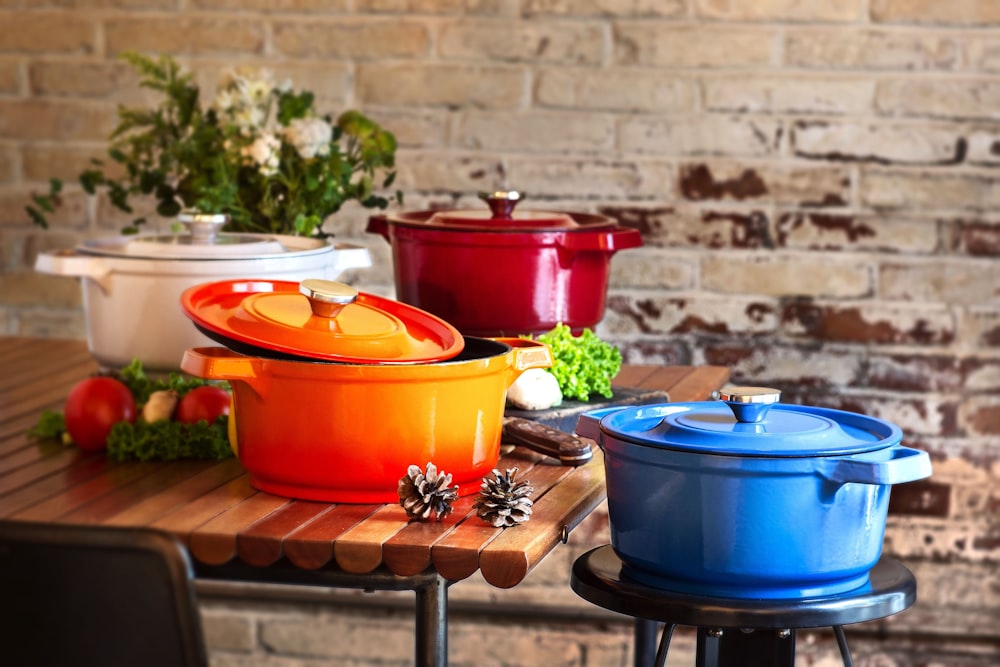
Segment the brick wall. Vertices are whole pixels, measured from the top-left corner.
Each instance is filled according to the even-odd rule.
[[[862,411],[900,424],[907,443],[933,453],[935,477],[894,490],[886,547],[918,573],[921,589],[917,608],[882,626],[860,665],[997,664],[1000,649],[1000,170],[1000,3],[983,0],[494,0],[294,0],[287,2],[212,0],[0,0],[0,334],[83,336],[79,289],[72,280],[36,275],[30,270],[37,251],[69,246],[86,236],[114,233],[124,221],[101,200],[91,201],[73,187],[50,232],[29,225],[22,207],[51,175],[71,179],[104,148],[117,104],[144,99],[133,75],[114,58],[123,48],[169,52],[194,69],[207,87],[228,64],[264,65],[316,92],[324,109],[362,108],[396,132],[402,147],[398,159],[407,208],[469,204],[478,190],[506,185],[527,191],[538,206],[607,213],[642,231],[646,247],[615,256],[608,312],[599,332],[620,345],[628,362],[725,364],[737,380],[779,386],[789,400]],[[504,627],[500,636],[527,637],[507,661],[457,660],[463,664],[626,664],[627,630],[616,620],[582,625],[569,617],[552,631],[566,650],[537,653],[553,639]],[[219,650],[240,665],[255,651],[261,664],[364,664],[321,645],[317,658],[283,657],[281,639],[261,639],[274,613],[307,613],[305,609],[234,609],[219,601],[208,616],[217,638],[244,622],[252,639]],[[569,555],[562,555],[514,595],[471,583],[453,588],[474,599],[546,601],[564,588]],[[391,293],[391,265],[384,240],[364,235],[364,212],[346,211],[337,235],[370,246],[377,266],[356,276],[363,289]],[[576,536],[578,550],[607,537],[594,527]],[[468,620],[473,638],[493,627],[472,614]],[[323,610],[310,621],[349,630]],[[833,653],[818,653],[808,664],[827,664]]]

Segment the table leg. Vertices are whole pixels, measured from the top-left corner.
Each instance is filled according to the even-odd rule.
[[[447,643],[447,593],[448,581],[438,575],[434,575],[430,580],[415,589],[416,602],[415,661],[416,667],[447,667],[448,648]]]

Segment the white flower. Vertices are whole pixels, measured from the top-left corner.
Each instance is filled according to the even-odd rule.
[[[330,124],[320,118],[298,118],[293,120],[285,130],[285,136],[303,159],[310,159],[317,156],[325,156],[329,154],[332,135],[332,128]]]
[[[262,175],[269,176],[277,173],[280,161],[279,153],[281,144],[279,139],[272,134],[267,133],[258,137],[250,144],[241,149],[242,156],[258,166]]]

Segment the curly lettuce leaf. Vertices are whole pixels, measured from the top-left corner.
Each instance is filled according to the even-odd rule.
[[[591,395],[597,394],[606,398],[612,398],[611,380],[618,374],[622,364],[622,356],[618,348],[602,340],[590,328],[585,328],[579,336],[574,336],[568,325],[560,324],[550,331],[536,336],[536,340],[547,344],[553,353],[554,365],[547,370],[554,375],[558,382],[564,398],[589,401]]]

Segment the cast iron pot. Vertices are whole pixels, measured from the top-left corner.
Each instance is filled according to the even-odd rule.
[[[91,240],[73,249],[38,254],[34,268],[41,273],[80,278],[89,352],[103,368],[118,370],[138,357],[146,371],[165,373],[178,370],[183,352],[188,348],[212,343],[192,326],[176,304],[184,289],[211,280],[252,276],[273,279],[298,280],[313,277],[335,279],[348,269],[370,267],[371,261],[367,247],[331,243],[322,239],[277,235],[231,234],[203,231],[199,220],[190,220],[192,232],[168,235],[117,236]],[[197,216],[210,218],[211,229],[223,224],[225,216]]]
[[[352,363],[314,358],[293,358],[285,351],[273,355],[264,347],[257,347],[263,356],[248,356],[226,348],[208,347],[187,349],[180,364],[183,371],[201,378],[230,381],[233,391],[233,409],[238,455],[256,489],[288,497],[344,503],[382,503],[398,501],[397,486],[411,464],[435,463],[439,471],[451,474],[462,495],[477,491],[482,480],[498,462],[506,391],[524,369],[550,366],[553,360],[547,345],[520,339],[487,340],[466,337],[457,348],[442,330],[441,361],[380,363],[372,360]],[[194,319],[218,309],[219,298],[196,301],[193,312],[190,297],[213,289],[208,285],[190,289],[181,303]],[[219,283],[223,288],[242,289],[249,295],[268,288],[285,289],[285,283],[255,282]],[[307,319],[304,328],[333,326],[344,314],[334,317],[319,315]],[[367,342],[356,339],[350,345],[352,356]],[[383,346],[382,336],[374,336],[373,347]],[[245,347],[244,341],[233,341],[236,347]],[[212,335],[224,340],[217,330]],[[302,340],[314,340],[309,333]]]
[[[604,450],[612,546],[624,564],[624,574],[647,585],[692,594],[734,598],[799,598],[842,593],[867,585],[869,571],[880,558],[891,486],[930,476],[931,466],[927,453],[900,445],[900,428],[872,417],[836,410],[779,404],[777,391],[735,387],[724,395],[726,402],[681,403],[595,411],[580,416],[577,433],[596,440]]]
[[[619,226],[613,219],[600,215],[546,211],[513,211],[521,196],[517,191],[480,194],[492,210],[418,211],[372,216],[366,231],[382,235],[391,245],[395,275],[396,299],[424,309],[454,324],[463,334],[478,336],[506,336],[546,332],[561,322],[576,331],[595,326],[604,316],[610,258],[619,250],[641,246],[639,231]]]

